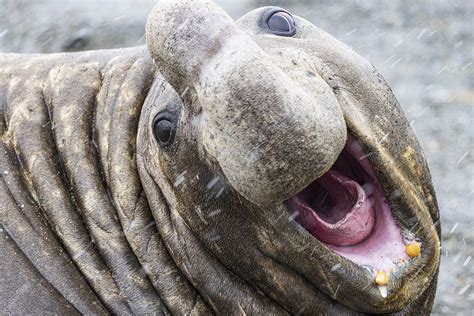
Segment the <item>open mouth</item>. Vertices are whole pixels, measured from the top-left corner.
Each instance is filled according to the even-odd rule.
[[[409,259],[405,249],[405,244],[411,242],[402,236],[402,231],[396,222],[391,210],[385,199],[383,190],[368,159],[369,155],[365,153],[359,142],[354,137],[349,136],[344,149],[330,170],[299,193],[286,201],[287,207],[296,221],[330,249],[338,254],[367,269],[374,274],[378,271],[393,271]]]

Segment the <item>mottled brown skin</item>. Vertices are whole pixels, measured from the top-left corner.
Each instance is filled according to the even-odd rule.
[[[51,55],[0,54],[0,172],[1,267],[0,310],[6,314],[68,313],[97,314],[309,314],[349,315],[366,313],[427,314],[432,308],[439,261],[439,216],[430,176],[420,146],[389,87],[372,66],[346,46],[297,16],[297,33],[293,38],[276,36],[261,27],[261,17],[273,7],[255,10],[235,23],[211,1],[162,1],[150,15],[147,27],[147,47]],[[283,201],[301,190],[331,167],[345,143],[347,132],[362,142],[382,183],[394,215],[401,228],[414,231],[424,245],[422,255],[389,281],[389,297],[382,299],[370,276],[362,268],[329,250],[297,223],[289,220]],[[160,146],[153,132],[155,116],[165,110],[179,115],[174,143],[167,147]],[[342,269],[330,271],[337,262]]]

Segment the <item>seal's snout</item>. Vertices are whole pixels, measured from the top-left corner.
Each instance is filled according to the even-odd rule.
[[[308,65],[296,67],[291,61],[293,57],[278,54],[279,47],[273,50],[263,50],[253,39],[240,29],[228,15],[212,2],[206,1],[162,1],[159,8],[150,15],[147,28],[147,41],[150,52],[156,60],[159,69],[179,94],[189,87],[202,113],[202,121],[197,132],[200,145],[211,161],[216,162],[232,187],[248,200],[259,205],[279,204],[324,174],[331,167],[344,147],[346,136],[346,128],[341,109],[330,87],[316,73],[302,79],[301,74],[306,74]]]
[[[190,0],[175,1],[171,0],[162,0],[157,4],[148,17],[146,28],[146,40],[149,51],[157,63],[160,71],[167,80],[172,84],[175,89],[185,89],[185,84],[195,84],[208,61],[213,59],[228,39],[238,36],[242,33],[235,25],[234,21],[219,7],[211,1],[201,0],[196,1]]]

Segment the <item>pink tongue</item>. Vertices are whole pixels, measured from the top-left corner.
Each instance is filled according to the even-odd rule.
[[[364,240],[371,233],[374,226],[374,217],[373,202],[371,198],[367,196],[362,187],[356,182],[335,171],[329,171],[317,181],[327,191],[331,201],[329,209],[324,211],[320,211],[323,206],[325,197],[320,201],[316,201],[313,206],[309,205],[298,195],[288,200],[289,207],[298,212],[297,220],[304,227],[314,236],[321,241],[336,246],[348,246],[356,244]]]

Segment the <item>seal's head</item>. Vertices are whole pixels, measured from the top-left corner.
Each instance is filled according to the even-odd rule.
[[[153,200],[164,197],[172,223],[184,222],[186,228],[224,268],[290,312],[306,312],[341,311],[347,308],[372,313],[417,309],[428,311],[431,307],[439,261],[438,210],[427,167],[419,145],[391,90],[373,67],[351,49],[303,19],[280,8],[268,7],[254,10],[236,22],[211,1],[165,0],[159,2],[149,18],[147,26],[147,46],[164,80],[157,78],[143,108],[138,137],[138,162],[144,188],[153,208]],[[163,238],[177,262],[176,245],[183,245],[187,241]],[[421,245],[421,254],[410,257],[406,245]],[[177,229],[158,223],[161,235]]]

